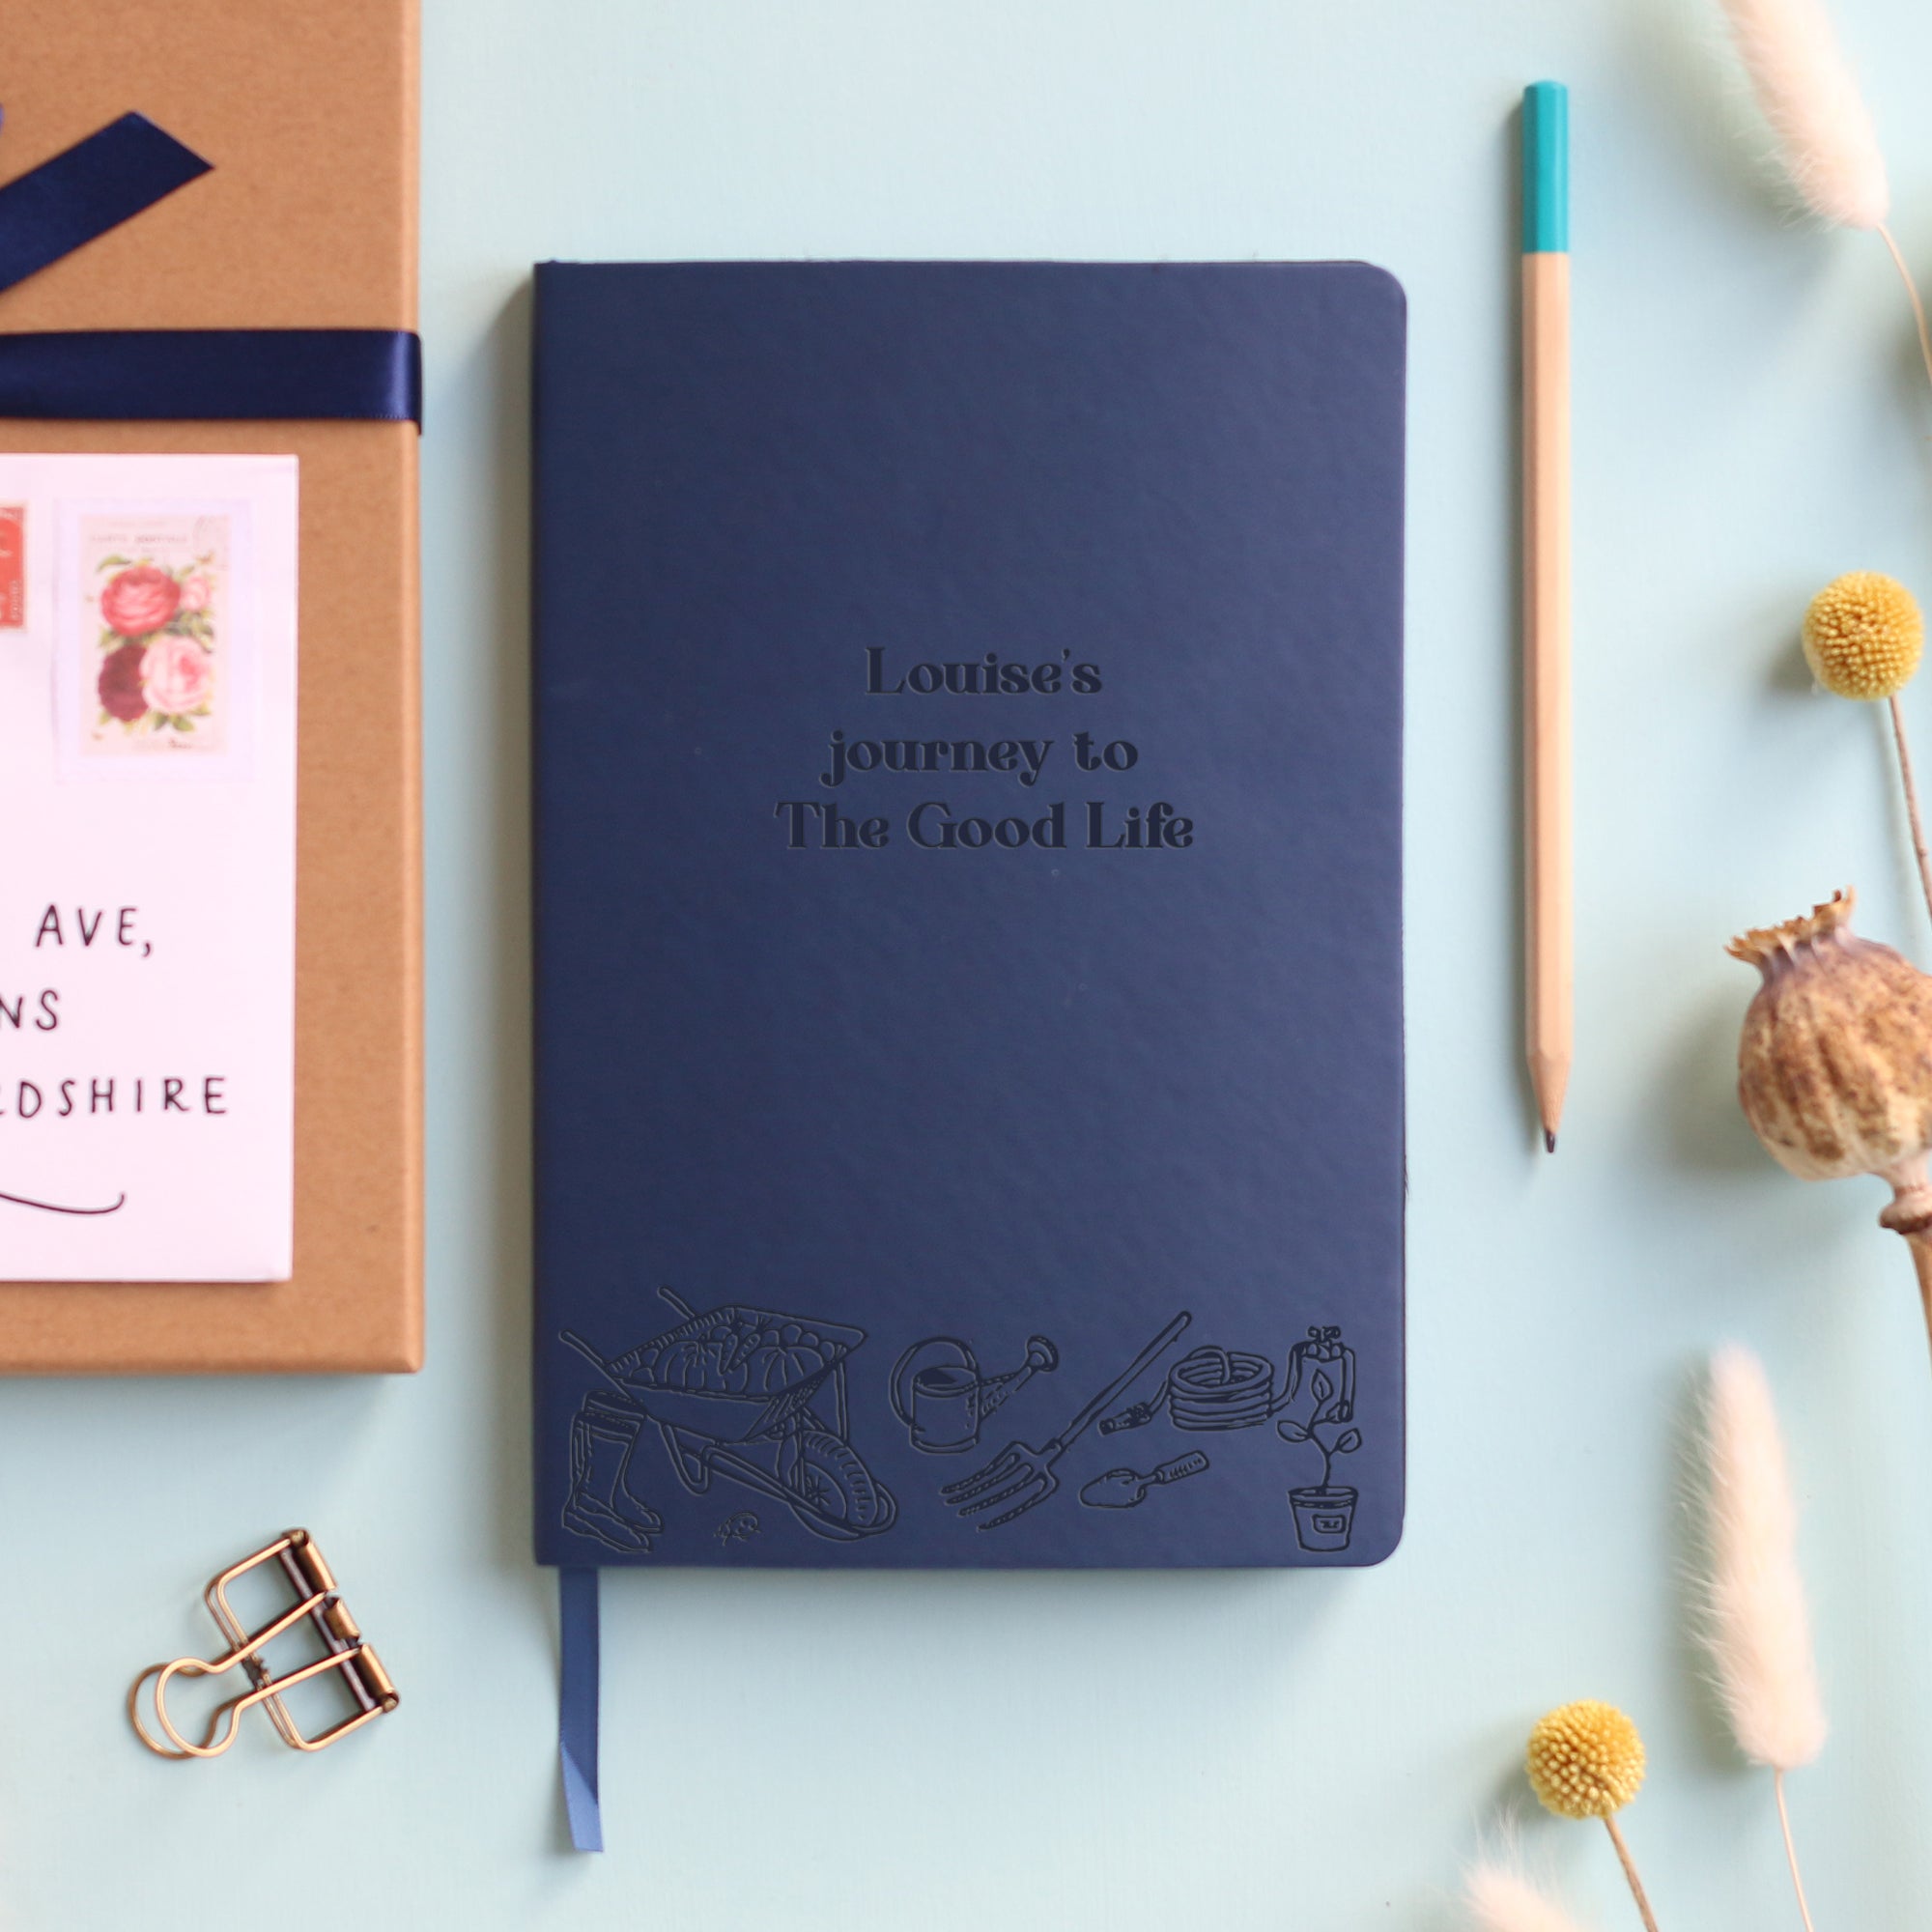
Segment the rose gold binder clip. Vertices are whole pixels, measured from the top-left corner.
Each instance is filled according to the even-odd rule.
[[[129,1717],[141,1741],[159,1755],[176,1760],[217,1756],[233,1744],[242,1712],[261,1703],[287,1745],[303,1751],[319,1750],[398,1706],[399,1697],[391,1679],[349,1612],[327,1564],[307,1530],[295,1529],[215,1577],[203,1595],[231,1650],[213,1662],[190,1657],[148,1667],[128,1692]],[[177,1676],[217,1677],[240,1666],[255,1688],[216,1707],[200,1745],[188,1742],[176,1728],[165,1704],[168,1688]],[[242,1576],[270,1562],[278,1566],[295,1593],[293,1606],[254,1633],[245,1632],[228,1601],[227,1586]],[[293,1686],[329,1673],[338,1673],[356,1710],[313,1738],[300,1731],[282,1699]],[[267,1646],[306,1620],[320,1637],[327,1654],[279,1676],[273,1675],[262,1655]],[[168,1743],[157,1742],[141,1721],[142,1690],[152,1681],[153,1713]]]

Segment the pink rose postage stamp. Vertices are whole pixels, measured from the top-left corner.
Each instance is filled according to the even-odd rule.
[[[228,750],[234,726],[231,517],[226,513],[158,513],[148,515],[86,514],[77,519],[79,611],[90,639],[69,659],[68,674],[80,680],[72,715],[81,726],[78,753],[102,759],[216,757]]]

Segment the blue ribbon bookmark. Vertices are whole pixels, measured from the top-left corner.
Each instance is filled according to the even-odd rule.
[[[0,291],[9,288],[122,223],[210,169],[212,164],[137,113],[128,113],[0,188]]]
[[[0,334],[0,417],[79,420],[369,419],[421,422],[420,341],[412,332],[366,328],[239,329],[115,330]]]
[[[595,1568],[559,1569],[560,1658],[559,1751],[565,1802],[573,1846],[577,1851],[601,1853],[604,1849],[598,1788],[600,1637],[599,1623],[599,1573]]]

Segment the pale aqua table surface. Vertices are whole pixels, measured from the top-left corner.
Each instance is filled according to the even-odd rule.
[[[1666,1932],[1793,1925],[1764,1782],[1735,1761],[1685,1641],[1678,1445],[1689,1377],[1713,1341],[1746,1338],[1768,1358],[1790,1426],[1834,1738],[1792,1790],[1821,1928],[1900,1926],[1925,1918],[1932,1747],[1932,1382],[1905,1253],[1875,1228],[1877,1183],[1801,1187],[1758,1152],[1729,1094],[1736,1024],[1754,982],[1721,942],[1856,882],[1864,929],[1928,958],[1877,715],[1809,694],[1794,639],[1809,592],[1845,568],[1887,568],[1932,591],[1932,404],[1878,242],[1804,228],[1776,208],[1697,0],[430,0],[424,45],[425,591],[429,840],[430,1364],[413,1382],[14,1384],[0,1389],[6,1692],[0,1723],[0,1928],[521,1927],[1063,1932],[1448,1927],[1459,1864],[1510,1800],[1524,1728],[1550,1702],[1606,1696],[1642,1723],[1654,1769],[1629,1825]],[[606,1596],[605,1858],[564,1851],[554,1761],[554,1586],[526,1559],[527,1061],[526,679],[527,265],[542,256],[1367,257],[1406,282],[1411,314],[1409,885],[1411,1486],[1406,1542],[1381,1570],[1323,1575],[613,1577]],[[1578,1061],[1559,1155],[1534,1153],[1520,1063],[1515,876],[1512,110],[1522,83],[1547,73],[1573,87],[1577,332]],[[137,1666],[206,1640],[198,1584],[253,1539],[295,1521],[316,1527],[405,1693],[397,1719],[314,1760],[257,1731],[218,1765],[165,1766],[133,1745],[120,1700]],[[1904,0],[1840,0],[1893,168],[1901,240],[1932,276],[1932,14]],[[1589,1924],[1635,1926],[1600,1833],[1533,1817],[1523,1832]],[[1932,757],[1932,684],[1910,698]]]

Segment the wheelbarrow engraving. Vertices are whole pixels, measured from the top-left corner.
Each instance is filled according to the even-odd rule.
[[[558,1338],[593,1364],[623,1400],[591,1391],[573,1419],[572,1492],[564,1510],[564,1526],[625,1552],[649,1552],[663,1520],[631,1488],[637,1441],[645,1421],[654,1425],[675,1476],[690,1494],[705,1494],[718,1475],[786,1506],[806,1530],[830,1540],[851,1541],[888,1531],[896,1520],[897,1502],[850,1444],[845,1362],[867,1337],[858,1328],[729,1302],[697,1315],[667,1287],[659,1293],[683,1318],[677,1324],[619,1357],[608,1360],[580,1336],[564,1330]],[[629,1432],[619,1454],[611,1448]]]

